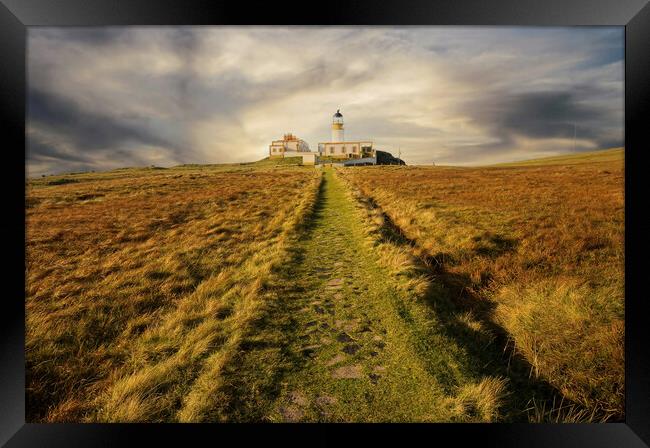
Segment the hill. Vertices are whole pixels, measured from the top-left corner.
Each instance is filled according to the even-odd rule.
[[[620,161],[624,160],[624,148],[612,148],[612,149],[593,151],[534,159],[488,165],[491,166],[501,167],[518,166],[531,166],[554,165],[571,165],[589,163],[604,163]]]
[[[270,159],[268,156],[258,161],[252,162],[242,163],[239,165],[245,166],[249,166],[249,165],[261,167],[266,166],[283,166],[302,165],[302,157],[294,157],[278,158]]]

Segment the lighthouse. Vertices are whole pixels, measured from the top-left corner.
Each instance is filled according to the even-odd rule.
[[[337,109],[337,112],[333,115],[333,119],[331,128],[332,130],[332,137],[331,142],[344,142],[344,130],[343,117],[341,113],[340,114],[340,109]]]
[[[318,144],[318,152],[321,157],[326,157],[329,159],[350,159],[375,158],[375,151],[373,150],[371,141],[346,141],[344,137],[344,128],[343,117],[339,108],[333,116],[331,127],[331,141],[327,142],[322,142]]]

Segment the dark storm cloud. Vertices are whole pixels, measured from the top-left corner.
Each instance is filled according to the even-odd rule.
[[[53,145],[44,143],[35,138],[28,138],[28,157],[33,160],[40,161],[45,161],[58,160],[66,162],[71,162],[88,164],[90,165],[91,159],[82,156],[82,154],[70,154],[59,150]]]
[[[67,172],[88,171],[96,169],[103,169],[102,165],[97,163],[92,157],[84,156],[84,153],[67,153],[61,150],[57,149],[56,145],[42,142],[32,136],[27,136],[28,145],[27,150],[27,156],[31,165],[41,167],[38,172],[43,173],[55,174],[61,172]]]
[[[570,92],[536,92],[505,96],[498,98],[492,98],[488,104],[484,105],[484,109],[478,108],[473,109],[478,120],[497,129],[499,135],[511,133],[537,138],[546,137],[567,137],[573,135],[573,127],[575,123],[591,123],[603,118],[603,110],[580,104]]]
[[[30,122],[37,126],[49,128],[67,136],[81,149],[85,151],[91,151],[99,149],[115,148],[127,142],[133,142],[164,147],[172,147],[171,143],[163,139],[157,134],[147,130],[147,118],[126,115],[120,116],[112,116],[82,109],[79,105],[72,101],[59,96],[36,89],[30,89],[28,96],[28,115]]]

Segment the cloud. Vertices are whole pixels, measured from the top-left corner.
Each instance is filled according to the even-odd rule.
[[[34,89],[30,91],[28,106],[30,123],[65,135],[80,148],[90,151],[101,149],[109,149],[121,146],[128,143],[140,143],[163,146],[170,146],[169,142],[152,130],[148,129],[149,121],[146,116],[132,115],[121,115],[111,116],[110,112],[100,113],[90,110],[83,110],[79,105],[68,99]]]
[[[600,146],[608,139],[599,128],[600,124],[608,119],[607,110],[597,105],[582,103],[575,93],[566,91],[550,91],[546,92],[533,92],[488,98],[480,102],[466,105],[466,113],[478,125],[487,128],[492,135],[498,136],[502,143],[511,141],[513,135],[521,136],[534,139],[573,138],[579,124],[581,138],[587,138],[593,140]]]
[[[28,35],[28,172],[32,175],[81,169],[105,169],[128,165],[238,162],[266,157],[269,141],[292,131],[315,146],[328,139],[331,114],[340,107],[346,120],[346,137],[373,140],[378,148],[402,152],[408,163],[480,164],[571,151],[602,148],[623,143],[623,28],[363,27],[105,27],[99,28],[30,28]]]
[[[537,92],[515,95],[500,103],[503,127],[509,131],[532,137],[542,138],[547,137],[566,137],[571,135],[573,131],[573,124],[577,122],[590,122],[602,118],[603,112],[597,108],[581,105],[570,92],[560,91],[556,92]]]

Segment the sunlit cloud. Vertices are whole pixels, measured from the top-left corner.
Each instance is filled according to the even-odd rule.
[[[401,151],[407,163],[483,164],[623,145],[623,28],[383,27],[106,27],[102,28],[30,28],[28,42],[28,171],[29,175],[152,164],[166,166],[184,163],[219,163],[257,160],[266,156],[269,142],[287,132],[293,132],[316,148],[318,142],[328,140],[331,115],[338,107],[343,111],[348,139],[372,139],[377,148],[393,152]]]

